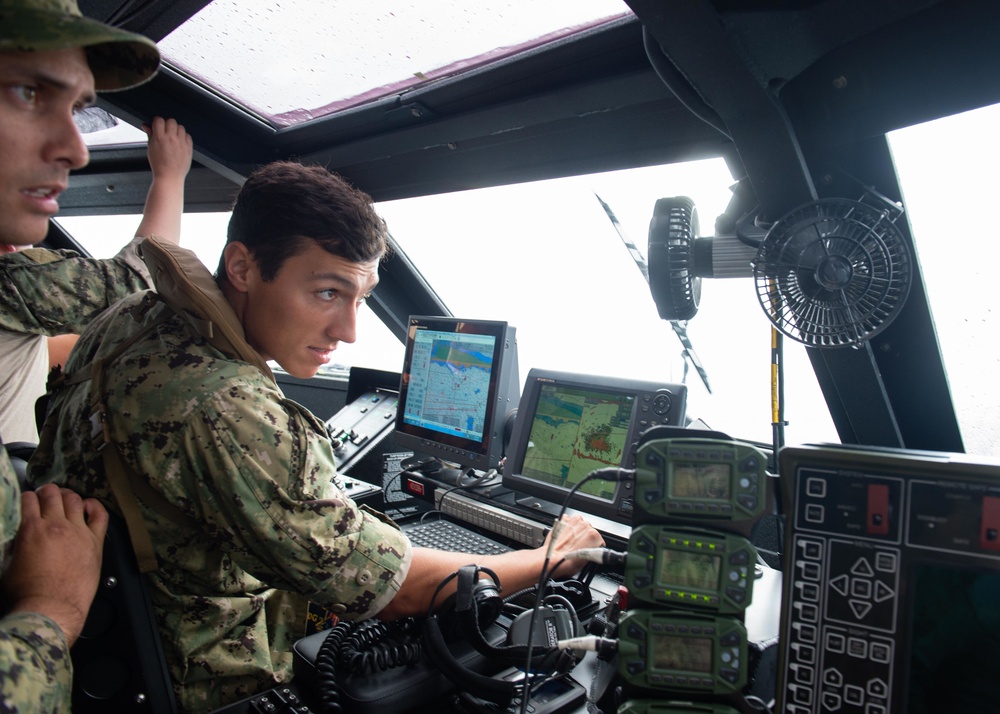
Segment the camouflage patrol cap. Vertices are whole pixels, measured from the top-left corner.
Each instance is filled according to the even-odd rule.
[[[84,48],[98,91],[112,91],[130,88],[149,80],[158,69],[160,60],[159,52],[154,42],[141,35],[125,31],[83,16],[75,0],[0,0],[0,51],[51,51],[80,47]]]

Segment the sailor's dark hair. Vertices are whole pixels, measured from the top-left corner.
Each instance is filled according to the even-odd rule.
[[[228,228],[227,243],[238,242],[246,245],[265,281],[273,280],[287,259],[303,249],[307,241],[314,241],[330,253],[357,263],[376,261],[384,257],[388,249],[387,230],[383,219],[376,213],[371,197],[347,183],[343,178],[324,167],[280,160],[266,165],[251,173],[236,198]],[[224,266],[220,259],[219,275],[224,276]]]

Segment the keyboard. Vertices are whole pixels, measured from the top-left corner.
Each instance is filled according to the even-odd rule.
[[[472,497],[459,493],[453,488],[435,490],[435,506],[438,510],[455,518],[460,522],[471,524],[492,534],[496,534],[532,548],[539,546],[543,543],[549,529],[540,522],[511,512],[508,508],[483,502]]]
[[[512,551],[513,549],[475,531],[446,520],[432,520],[403,526],[403,531],[410,539],[414,546],[481,555],[499,554]]]

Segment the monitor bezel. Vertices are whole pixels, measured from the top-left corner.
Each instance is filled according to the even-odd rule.
[[[499,467],[505,446],[503,442],[504,426],[508,413],[513,411],[518,402],[519,394],[516,337],[516,329],[504,321],[472,319],[443,316],[411,316],[408,320],[404,359],[400,375],[399,402],[395,420],[395,441],[397,446],[464,467],[485,471]],[[481,440],[434,430],[407,421],[407,402],[412,375],[412,362],[416,335],[421,331],[436,331],[460,334],[492,336],[494,340],[491,371]]]
[[[627,447],[623,449],[620,468],[633,468],[642,432],[652,426],[663,425],[680,426],[685,418],[687,389],[686,385],[664,384],[607,376],[581,374],[533,368],[525,380],[503,475],[503,485],[523,497],[521,501],[534,508],[556,510],[564,504],[570,489],[540,481],[521,473],[539,400],[544,388],[550,386],[601,392],[609,395],[632,397],[633,403],[626,440]],[[613,495],[609,500],[577,490],[566,504],[567,508],[630,526],[632,522],[634,485],[631,480],[615,483]],[[652,396],[668,393],[672,401],[667,421],[657,421],[645,410]]]

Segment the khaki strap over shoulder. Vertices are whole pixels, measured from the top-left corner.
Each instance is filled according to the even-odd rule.
[[[237,316],[210,274],[194,253],[156,237],[149,237],[138,246],[139,253],[151,272],[156,292],[149,292],[133,315],[139,322],[156,302],[162,302],[172,308],[103,358],[65,377],[66,385],[91,379],[91,409],[92,435],[102,453],[106,477],[125,520],[141,573],[157,570],[157,563],[149,533],[139,507],[137,495],[152,509],[180,525],[197,528],[197,522],[151,487],[149,483],[125,464],[117,444],[112,441],[108,432],[108,415],[105,400],[105,379],[112,363],[129,347],[175,313],[182,316],[211,344],[222,352],[252,364],[273,381],[273,374],[266,362],[245,340],[245,334]]]
[[[139,254],[149,268],[157,294],[179,314],[185,316],[199,333],[219,350],[243,360],[255,366],[266,376],[273,380],[273,373],[262,356],[246,342],[244,331],[237,316],[208,271],[194,253],[157,237],[149,237],[138,246]]]
[[[91,380],[90,398],[91,414],[91,437],[102,456],[105,476],[125,520],[140,573],[155,571],[158,567],[150,535],[136,499],[137,489],[151,507],[176,522],[194,525],[195,521],[152,489],[147,482],[127,467],[122,459],[118,446],[110,437],[107,405],[105,399],[105,381],[109,366],[130,346],[148,334],[161,323],[173,315],[166,311],[161,318],[153,321],[104,357],[66,376],[63,383],[70,384]],[[143,299],[141,310],[143,314],[157,301],[157,296],[149,291]]]

